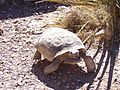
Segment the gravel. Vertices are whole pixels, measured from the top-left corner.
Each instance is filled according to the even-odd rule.
[[[98,73],[91,73],[87,74],[84,67],[82,66],[80,67],[76,65],[73,65],[61,64],[58,70],[57,71],[52,73],[51,75],[47,76],[44,75],[43,71],[45,67],[51,63],[46,60],[40,61],[39,62],[35,64],[33,58],[35,52],[35,48],[33,44],[32,43],[41,32],[44,28],[43,27],[47,25],[50,22],[51,18],[55,17],[60,14],[64,12],[60,11],[55,11],[57,7],[61,7],[61,5],[60,4],[52,3],[44,2],[46,3],[39,3],[35,5],[29,3],[25,3],[21,5],[10,5],[0,8],[0,90],[88,90],[97,90],[97,89],[101,90],[105,90],[111,88],[111,90],[119,90],[120,86],[120,63],[119,42],[116,42],[112,51],[114,55],[119,56],[114,58],[114,56],[109,57],[108,51],[106,51],[105,56],[103,51],[99,52],[95,59],[96,63],[98,67]],[[92,48],[88,53],[89,54],[90,53],[92,57],[95,53],[97,49]],[[65,7],[68,8],[70,7]],[[114,52],[115,49],[115,54]]]

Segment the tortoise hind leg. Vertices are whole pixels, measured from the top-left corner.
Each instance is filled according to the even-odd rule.
[[[45,66],[44,73],[46,75],[47,75],[58,69],[59,64],[62,62],[61,60],[57,59],[55,59],[54,62],[53,62],[49,65],[46,67]]]
[[[34,55],[33,59],[41,59],[41,55],[39,51],[37,49]]]
[[[82,59],[84,59],[87,69],[87,71],[88,73],[93,72],[95,72],[96,68],[95,63],[91,57],[90,56],[86,56]]]

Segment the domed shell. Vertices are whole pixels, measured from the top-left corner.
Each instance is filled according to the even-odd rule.
[[[65,53],[66,52],[73,50],[82,49],[83,47],[83,49],[85,48],[81,40],[73,33],[64,29],[55,27],[54,28],[50,28],[44,31],[40,37],[40,38],[36,46],[37,50],[43,55],[43,57],[50,61],[53,61],[54,58]]]

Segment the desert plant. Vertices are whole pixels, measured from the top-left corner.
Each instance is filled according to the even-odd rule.
[[[56,2],[65,4],[78,5],[95,5],[99,6],[100,5],[104,5],[106,7],[108,14],[112,17],[109,17],[108,26],[107,30],[105,32],[105,37],[108,37],[107,41],[108,40],[112,41],[110,40],[115,38],[113,37],[118,37],[116,39],[117,41],[119,36],[118,36],[120,33],[120,29],[119,31],[120,25],[119,27],[120,19],[120,8],[119,4],[120,6],[120,1],[118,0],[47,0],[45,1],[49,1]]]

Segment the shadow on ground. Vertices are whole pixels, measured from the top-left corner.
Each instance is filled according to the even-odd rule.
[[[65,5],[51,2],[46,2],[36,3],[36,4],[33,2],[34,3],[30,2],[18,2],[20,3],[13,4],[11,3],[3,5],[0,5],[0,20],[5,19],[12,18],[10,19],[17,18],[18,18],[30,16],[35,14],[39,14],[51,12],[56,10],[58,6],[63,6]]]
[[[97,70],[95,77],[97,76],[100,70],[103,63],[104,58],[105,60],[105,65],[104,66],[101,74],[99,78],[98,77],[99,81],[98,84],[95,90],[98,90],[102,81],[102,79],[106,71],[106,69],[109,68],[108,78],[106,90],[110,90],[112,82],[113,74],[115,63],[115,61],[118,55],[120,46],[120,41],[116,42],[114,42],[111,46],[111,48],[107,49],[104,47],[103,52],[101,56],[101,58],[98,65]],[[91,86],[93,83],[93,82],[89,84],[87,88],[87,90],[89,90]],[[107,56],[106,60],[105,58],[105,54]],[[110,64],[109,67],[108,66],[108,64]]]
[[[93,81],[94,77],[94,73],[92,73],[88,74],[79,67],[76,65],[61,64],[59,67],[59,69],[57,71],[53,72],[53,74],[46,76],[44,75],[43,71],[46,66],[50,64],[51,63],[46,60],[42,61],[39,61],[36,65],[34,64],[32,68],[32,72],[37,76],[39,80],[45,84],[47,86],[52,88],[56,90],[76,90],[76,89],[81,87],[86,83],[91,83]]]
[[[44,83],[45,83],[45,85],[52,88],[56,90],[75,90],[79,88],[80,88],[87,83],[88,85],[85,90],[90,90],[92,85],[93,85],[94,80],[98,74],[100,70],[103,63],[103,60],[105,60],[105,64],[103,68],[102,72],[99,78],[98,79],[99,81],[96,88],[93,90],[98,90],[101,83],[103,77],[105,73],[108,66],[108,64],[110,64],[109,69],[108,77],[107,88],[106,90],[110,90],[111,85],[112,81],[114,67],[115,65],[115,61],[117,56],[119,52],[119,48],[120,42],[116,42],[110,47],[112,48],[106,49],[105,47],[102,53],[101,58],[97,67],[96,73],[92,73],[88,74],[86,72],[76,65],[61,64],[58,70],[52,74],[48,76],[45,76],[43,72],[44,68],[51,63],[46,60],[42,61],[40,61],[36,64],[34,64],[32,68],[32,72],[38,77],[38,79]],[[107,58],[104,57],[107,56]],[[99,48],[98,49],[99,51]]]

